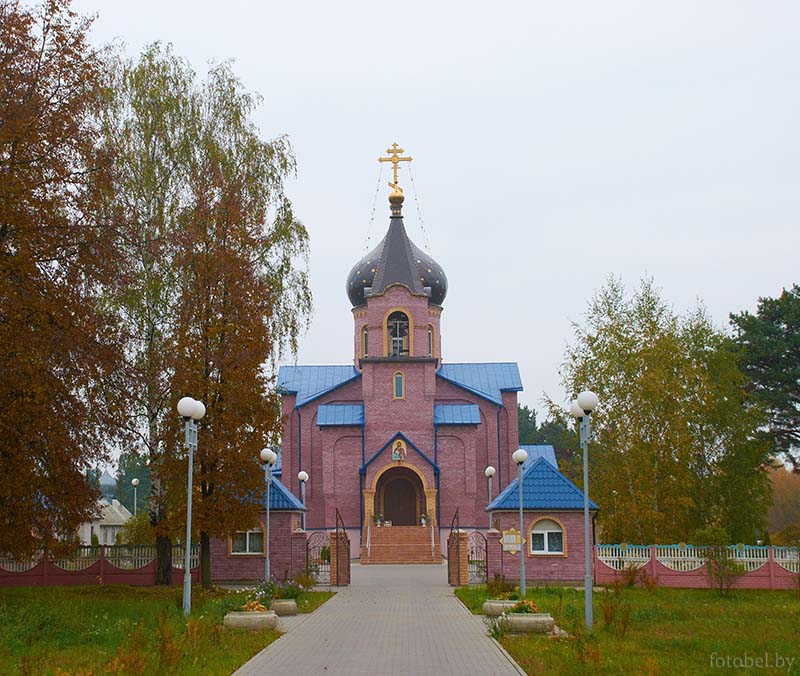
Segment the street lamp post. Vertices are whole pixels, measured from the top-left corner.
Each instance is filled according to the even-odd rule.
[[[138,478],[133,478],[131,482],[134,492],[134,516],[137,516],[138,499],[137,491],[139,483],[140,483]]]
[[[588,445],[590,433],[590,419],[592,411],[596,408],[599,402],[597,395],[590,391],[582,391],[572,403],[571,413],[579,422],[579,433],[580,443],[583,454],[583,477],[584,511],[585,568],[585,620],[587,629],[591,631],[593,623],[592,594],[593,581],[591,567],[591,535],[589,525],[589,498],[588,475]]]
[[[526,593],[525,566],[525,554],[526,556],[525,546],[523,512],[523,465],[528,458],[528,454],[524,449],[520,448],[515,451],[512,455],[512,459],[518,465],[519,503],[520,537],[520,598],[524,600]]]
[[[309,476],[307,472],[301,470],[298,474],[297,477],[300,483],[300,492],[301,502],[305,508],[305,485],[309,478]],[[306,512],[304,511],[302,515],[302,527],[304,531],[306,528]]]
[[[191,608],[191,574],[190,570],[191,544],[192,497],[193,475],[193,455],[197,448],[198,432],[198,421],[205,415],[206,409],[203,403],[190,397],[184,397],[178,402],[177,409],[179,414],[185,421],[185,442],[188,452],[188,477],[187,500],[187,519],[185,549],[185,562],[183,600],[183,609],[185,616],[189,615]]]
[[[269,582],[271,578],[270,565],[270,492],[272,477],[272,469],[278,457],[276,453],[270,449],[265,449],[260,452],[260,458],[264,466],[266,489],[266,498],[265,502],[266,508],[266,516],[265,521],[266,529],[265,538],[266,536],[265,549],[266,558],[265,563],[265,582]]]
[[[488,503],[491,503],[492,499],[492,479],[496,472],[495,468],[492,466],[487,466],[484,473],[487,478],[488,482]],[[489,513],[489,530],[492,526],[492,515],[493,514]]]

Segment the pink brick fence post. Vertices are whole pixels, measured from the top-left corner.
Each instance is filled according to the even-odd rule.
[[[350,543],[346,533],[342,532],[332,531],[330,534],[330,584],[334,586],[346,586],[350,584]]]

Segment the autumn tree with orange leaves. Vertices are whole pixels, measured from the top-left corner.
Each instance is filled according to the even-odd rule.
[[[114,184],[107,209],[120,230],[126,232],[123,247],[133,275],[109,297],[132,338],[127,355],[127,380],[119,383],[119,394],[128,399],[133,412],[129,424],[138,448],[149,460],[153,478],[151,521],[157,531],[159,581],[168,582],[169,537],[182,535],[185,519],[187,461],[175,404],[184,394],[202,400],[206,406],[195,463],[193,523],[200,537],[203,583],[210,584],[210,536],[221,536],[256,524],[264,485],[257,459],[261,449],[276,442],[280,416],[271,370],[284,349],[293,350],[312,303],[303,266],[309,244],[305,228],[297,221],[283,188],[284,179],[294,171],[294,158],[286,138],[264,141],[251,119],[259,98],[245,91],[227,63],[212,67],[204,83],[198,83],[190,67],[167,47],[156,44],[146,48],[138,62],[116,59],[103,124],[106,147],[115,149]]]
[[[54,0],[32,9],[12,0],[0,0],[0,297],[0,552],[20,556],[73,538],[79,524],[92,513],[97,495],[84,478],[84,468],[105,458],[115,411],[103,403],[98,386],[115,371],[117,333],[112,320],[102,311],[101,290],[115,275],[111,231],[99,226],[95,217],[97,197],[105,182],[103,157],[96,150],[97,129],[93,122],[98,103],[101,63],[85,42],[89,22],[71,13],[68,2]]]

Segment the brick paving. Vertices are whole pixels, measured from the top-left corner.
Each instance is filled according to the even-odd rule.
[[[469,613],[453,594],[446,580],[446,567],[440,565],[398,566],[388,565],[362,566],[354,564],[352,568],[352,586],[338,589],[336,595],[315,612],[290,627],[288,632],[236,671],[234,676],[307,676],[313,674],[332,676],[421,676],[430,675],[518,676],[524,673],[499,645],[488,636],[483,620]]]

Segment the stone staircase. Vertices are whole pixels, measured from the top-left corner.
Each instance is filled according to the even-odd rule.
[[[366,534],[361,551],[361,564],[441,564],[441,558],[438,534],[438,529],[430,526],[404,526],[378,527],[372,526],[369,535],[370,545],[368,549]],[[432,527],[434,537],[433,556],[431,544],[431,531]]]

